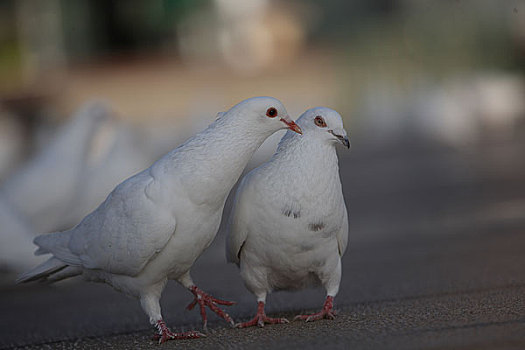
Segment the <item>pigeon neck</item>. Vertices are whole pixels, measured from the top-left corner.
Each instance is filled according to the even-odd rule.
[[[195,202],[200,202],[201,199],[207,203],[223,204],[227,195],[240,176],[243,170],[253,154],[257,149],[271,133],[254,130],[234,119],[219,118],[206,129],[169,154],[169,170],[176,177],[182,176],[186,188],[191,189],[191,195]]]
[[[323,194],[329,195],[334,192],[340,191],[339,171],[337,154],[334,145],[325,142],[321,140],[287,134],[280,144],[271,162],[273,167],[280,169],[286,169],[288,175],[279,180],[286,182],[286,187],[293,192],[303,191],[302,188],[308,188],[310,195],[315,196]]]
[[[306,166],[312,168],[312,170],[318,169],[324,173],[325,172],[330,169],[338,170],[338,160],[336,151],[334,145],[318,139],[301,136],[290,133],[285,136],[280,143],[274,158],[279,159],[280,162],[288,162],[292,166]]]

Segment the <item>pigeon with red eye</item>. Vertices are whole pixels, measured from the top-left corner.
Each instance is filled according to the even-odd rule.
[[[217,306],[234,304],[214,298],[197,287],[190,276],[190,270],[195,261],[212,242],[219,227],[226,198],[253,154],[266,138],[278,130],[288,128],[299,134],[302,130],[291,120],[281,102],[272,97],[257,97],[243,101],[220,115],[209,127],[164,156],[147,169],[129,178],[117,186],[100,206],[70,230],[39,236],[34,241],[39,248],[36,254],[51,254],[50,259],[19,277],[18,282],[37,280],[55,281],[79,275],[90,281],[108,283],[116,289],[139,299],[144,312],[148,315],[150,323],[158,329],[157,337],[160,343],[172,339],[195,338],[203,335],[198,332],[174,333],[166,325],[161,314],[159,299],[168,279],[176,280],[189,290],[195,298],[188,308],[199,307],[205,329],[207,321],[206,306],[233,325],[232,318]]]
[[[288,131],[280,142],[275,154],[268,162],[253,170],[244,177],[237,191],[230,219],[227,243],[227,260],[240,266],[240,274],[247,288],[256,296],[258,304],[256,316],[249,321],[236,325],[241,328],[258,325],[262,327],[266,323],[288,323],[287,319],[267,317],[264,311],[267,294],[277,290],[295,290],[322,284],[328,294],[321,312],[309,315],[300,315],[295,318],[311,321],[323,318],[334,318],[333,300],[338,291],[341,277],[341,258],[346,250],[348,238],[348,215],[342,191],[335,145],[340,144],[350,149],[350,143],[340,115],[330,108],[318,107],[306,111],[297,121],[303,132],[302,136]]]

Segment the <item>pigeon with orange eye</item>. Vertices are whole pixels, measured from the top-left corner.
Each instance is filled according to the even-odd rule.
[[[340,128],[339,130],[330,129],[326,131],[331,134],[338,141],[348,148],[350,148],[350,142],[347,135],[346,136],[346,132],[344,129]],[[315,116],[314,121],[315,125],[321,128],[326,128],[327,124],[325,120],[322,116]]]
[[[341,116],[334,110],[322,106],[307,111],[296,120],[303,132],[302,136],[289,131],[281,140],[274,156],[266,163],[253,170],[243,178],[237,191],[231,215],[227,244],[227,260],[239,266],[241,276],[247,288],[257,298],[257,311],[253,319],[236,325],[240,328],[270,324],[288,323],[288,319],[268,317],[265,313],[266,296],[270,293],[277,290],[296,290],[319,285],[323,286],[327,294],[324,304],[320,312],[307,315],[298,315],[295,319],[309,321],[335,317],[333,301],[338,292],[342,273],[341,258],[346,249],[348,240],[348,217],[339,174],[338,159],[335,146],[340,143],[349,149],[350,143]]]

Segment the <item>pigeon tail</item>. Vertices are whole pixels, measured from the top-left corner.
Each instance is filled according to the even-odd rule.
[[[68,265],[52,256],[51,258],[29,271],[24,273],[17,278],[16,283],[21,283],[33,281],[42,279],[45,280],[46,278],[54,273],[59,271],[65,268]]]
[[[48,234],[41,235],[35,238],[34,242],[39,248],[34,254],[39,255],[50,253],[55,257],[68,264],[69,265],[78,266],[82,263],[79,257],[77,256],[69,250],[68,246],[70,239],[71,231],[65,231],[61,232],[57,232]]]
[[[47,282],[52,283],[66,279],[72,277],[82,274],[82,269],[81,267],[73,266],[69,266],[69,265],[64,268],[60,270],[55,272],[51,275],[47,276],[46,281]]]
[[[34,239],[34,243],[39,247],[35,254],[37,255],[50,254],[54,255],[41,264],[19,276],[15,283],[28,282],[38,280],[45,280],[53,282],[81,274],[81,260],[68,249],[68,243],[70,239],[71,231],[65,231],[41,235]]]

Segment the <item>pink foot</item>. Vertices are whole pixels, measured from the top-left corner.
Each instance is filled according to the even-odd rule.
[[[206,337],[207,336],[199,332],[193,331],[186,332],[182,333],[175,333],[170,330],[162,319],[157,321],[156,326],[158,330],[158,334],[155,333],[154,340],[158,340],[159,344],[161,344],[169,340],[178,339],[191,339],[195,338]]]
[[[191,286],[190,291],[194,294],[195,298],[187,307],[188,310],[192,310],[198,303],[200,307],[200,311],[203,322],[203,327],[205,331],[207,328],[207,317],[205,309],[206,305],[214,312],[219,316],[228,322],[233,326],[234,323],[231,317],[224,311],[217,306],[217,304],[222,305],[230,306],[236,303],[234,302],[221,300],[215,298],[199,289],[197,286]]]
[[[273,318],[267,317],[264,311],[264,302],[260,301],[262,302],[258,302],[258,307],[256,316],[251,320],[243,323],[239,323],[234,326],[240,328],[244,328],[254,326],[264,327],[264,323],[271,324],[279,324],[290,323],[286,318]]]
[[[294,318],[294,320],[304,320],[307,322],[318,320],[325,318],[331,319],[335,319],[335,312],[333,309],[333,297],[331,296],[327,296],[327,297],[322,310],[320,312],[308,315],[299,315]]]

